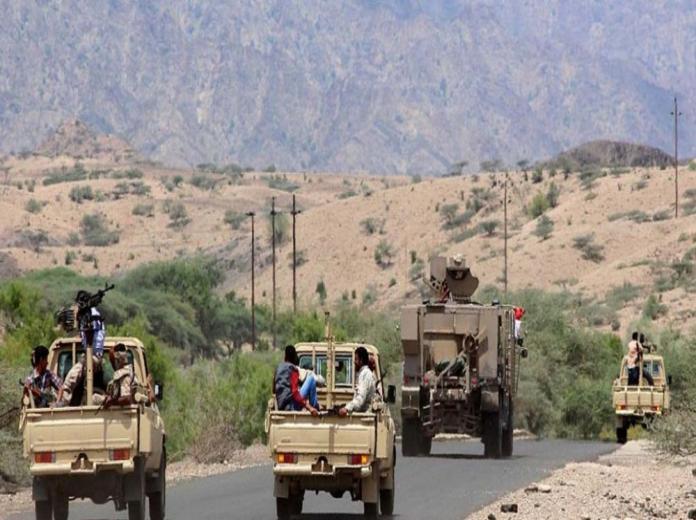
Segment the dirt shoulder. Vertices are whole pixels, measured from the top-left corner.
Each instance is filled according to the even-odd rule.
[[[688,513],[696,508],[696,458],[667,459],[657,454],[650,442],[643,440],[629,442],[611,454],[601,457],[597,462],[585,463],[572,463],[556,471],[548,478],[507,495],[467,517],[466,520],[530,520],[555,519],[602,520],[682,519],[695,518]],[[517,512],[504,512],[506,508],[514,510],[516,506]]]
[[[167,481],[169,485],[182,481],[236,471],[254,466],[270,463],[267,446],[256,444],[247,448],[235,451],[228,461],[214,464],[203,464],[190,459],[186,459],[168,465],[167,472]],[[31,488],[20,488],[4,489],[0,486],[0,520],[6,518],[11,514],[28,510],[32,508]]]

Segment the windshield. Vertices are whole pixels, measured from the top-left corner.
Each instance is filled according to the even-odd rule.
[[[335,384],[336,387],[353,387],[353,357],[344,353],[343,355],[336,355]],[[299,356],[299,367],[305,369],[314,370],[316,374],[320,375],[326,379],[327,375],[327,362],[326,355],[316,355],[316,367],[313,366],[312,354],[305,354]]]

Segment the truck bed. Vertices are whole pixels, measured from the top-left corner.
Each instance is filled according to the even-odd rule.
[[[665,386],[658,386],[618,385],[613,387],[613,403],[616,413],[620,415],[662,414],[665,410],[669,408],[669,392],[665,390]]]

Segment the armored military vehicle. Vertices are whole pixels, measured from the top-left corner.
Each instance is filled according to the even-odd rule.
[[[670,390],[671,376],[666,375],[664,358],[657,354],[655,345],[644,345],[645,351],[641,356],[640,363],[643,369],[640,373],[637,384],[629,384],[629,377],[626,356],[622,361],[618,378],[613,382],[612,395],[613,407],[615,411],[616,423],[616,434],[617,442],[621,444],[626,443],[628,438],[628,429],[632,426],[639,425],[648,428],[655,419],[667,414],[670,409]],[[644,373],[650,374],[654,385],[649,385]]]
[[[128,520],[144,520],[148,498],[150,520],[163,520],[165,516],[166,470],[165,429],[156,401],[150,402],[146,388],[149,374],[143,345],[137,338],[107,337],[105,343],[106,349],[122,342],[126,347],[129,361],[133,366],[135,377],[139,384],[135,393],[135,404],[105,408],[96,404],[96,395],[103,393],[94,382],[94,365],[90,347],[86,356],[85,389],[82,402],[75,406],[37,407],[31,395],[25,397],[20,418],[20,429],[23,433],[23,449],[33,480],[32,492],[37,520],[67,520],[70,500],[87,498],[100,505],[113,500],[116,510],[128,509]],[[84,351],[80,339],[75,337],[56,340],[49,349],[48,368],[63,379]],[[113,369],[108,361],[103,360],[103,380],[109,381]],[[160,385],[155,391],[158,400],[161,396]]]
[[[325,379],[326,385],[317,389],[321,410],[316,418],[306,411],[278,411],[275,397],[270,399],[266,419],[266,429],[275,479],[274,492],[279,520],[301,514],[305,491],[324,491],[339,499],[346,493],[354,500],[363,501],[365,517],[375,517],[379,511],[384,515],[391,515],[394,507],[394,483],[396,458],[395,441],[395,426],[387,404],[395,401],[395,388],[390,386],[385,394],[380,373],[381,367],[378,349],[371,345],[351,343],[334,343],[328,333],[326,342],[297,344],[296,348],[301,369],[313,369],[315,373]],[[377,375],[377,396],[366,412],[352,412],[343,418],[337,413],[338,409],[352,400],[357,376],[354,369],[354,351],[359,346],[365,347],[374,361],[374,371]]]
[[[470,301],[479,283],[461,256],[437,257],[431,260],[429,284],[433,293],[430,299],[418,305],[409,305],[402,308],[400,329],[404,357],[401,411],[402,421],[402,452],[405,457],[430,454],[432,437],[439,433],[466,434],[482,438],[485,456],[495,458],[511,456],[513,449],[513,409],[518,380],[519,357],[526,357],[526,350],[515,336],[514,307],[498,304],[484,305]]]

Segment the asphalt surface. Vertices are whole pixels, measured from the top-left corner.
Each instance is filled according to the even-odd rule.
[[[482,446],[479,441],[457,442],[433,442],[433,455],[426,458],[397,458],[395,517],[402,520],[433,518],[440,520],[462,520],[466,515],[479,509],[502,495],[545,477],[552,471],[572,461],[589,461],[614,450],[616,445],[607,443],[550,440],[534,441],[528,440],[515,442],[515,456],[504,460],[487,460],[482,457]],[[168,489],[167,504],[167,520],[275,520],[275,501],[273,497],[273,479],[271,467],[267,465],[178,484]],[[307,520],[353,520],[362,517],[362,502],[351,502],[349,498],[335,499],[326,493],[314,494],[306,493],[303,514],[300,518]],[[81,502],[71,504],[70,520],[116,520],[127,519],[126,512],[115,513],[112,503],[101,506]],[[35,515],[26,514],[9,517],[13,520],[31,520]]]

